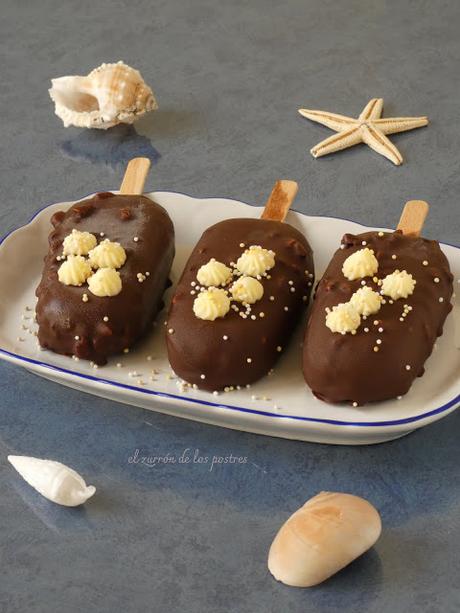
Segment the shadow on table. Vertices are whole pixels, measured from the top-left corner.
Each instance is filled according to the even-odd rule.
[[[63,156],[76,161],[84,161],[96,164],[102,164],[114,169],[125,164],[133,157],[148,157],[154,165],[159,161],[161,155],[151,142],[166,138],[171,139],[178,136],[182,138],[194,133],[204,127],[203,115],[197,111],[193,111],[174,109],[161,109],[149,114],[140,120],[134,125],[120,124],[106,130],[69,128],[68,132],[72,136],[59,143],[59,148]]]
[[[205,122],[203,113],[197,110],[190,109],[168,108],[160,108],[159,110],[148,114],[136,123],[136,128],[139,133],[154,139],[160,139],[164,138],[173,139],[178,136],[181,137],[186,137],[201,131],[205,128]]]
[[[456,412],[438,422],[395,441],[371,446],[337,446],[305,443],[255,435],[179,419],[89,396],[67,389],[65,393],[66,402],[56,405],[52,392],[44,398],[37,389],[40,405],[39,412],[18,398],[13,419],[4,422],[1,438],[10,453],[47,457],[69,464],[103,489],[105,477],[115,480],[125,494],[132,486],[140,493],[146,490],[151,496],[164,490],[200,506],[218,500],[242,510],[273,518],[274,523],[285,519],[309,498],[322,490],[348,492],[365,497],[378,508],[385,524],[396,526],[420,516],[441,512],[460,502],[460,488],[458,431],[460,426],[460,412]],[[9,447],[20,428],[33,428],[41,433],[26,450]],[[29,375],[27,389],[40,388],[42,381]],[[55,428],[65,428],[67,435],[57,437]],[[231,457],[244,459],[240,461],[220,460]],[[181,463],[184,453],[191,460]],[[62,393],[56,384],[48,382],[46,386],[54,386]],[[50,422],[57,425],[49,429]]]
[[[371,549],[322,584],[306,590],[297,590],[298,602],[320,607],[322,610],[335,611],[339,600],[344,610],[348,610],[355,606],[355,610],[370,611],[384,580],[382,562],[376,550]],[[284,591],[292,590],[292,588],[278,584],[279,588]]]
[[[123,481],[133,481],[142,488],[169,489],[182,496],[201,501],[223,499],[242,509],[252,509],[258,513],[286,518],[310,497],[322,490],[350,492],[367,498],[378,508],[386,522],[399,525],[417,516],[438,512],[460,502],[460,491],[458,430],[460,425],[460,412],[455,413],[434,424],[395,441],[373,446],[331,446],[264,437],[176,419],[146,411],[141,413],[134,411],[134,415],[143,424],[123,437],[124,457],[113,458],[112,469],[118,471]],[[178,463],[149,465],[148,457],[169,455],[178,458],[185,451],[198,459],[185,464]],[[212,459],[231,456],[246,459],[245,463],[215,463],[211,469]],[[129,462],[136,449],[147,461]],[[199,460],[208,457],[207,463]],[[127,413],[123,408],[124,419]]]
[[[86,507],[82,505],[78,507],[63,507],[46,499],[24,481],[17,474],[11,476],[9,480],[11,486],[35,516],[49,529],[56,533],[64,532],[71,528],[72,531],[79,531],[84,530],[91,531],[91,524],[88,520]]]
[[[224,533],[234,535],[227,544],[226,571],[236,573],[236,579],[243,581],[244,573],[239,561],[249,565],[257,559],[251,578],[251,590],[267,590],[276,602],[281,596],[294,606],[332,610],[339,598],[344,607],[370,610],[384,583],[382,567],[391,567],[393,551],[400,551],[392,543],[396,529],[425,516],[438,516],[458,508],[460,496],[459,475],[460,448],[458,444],[459,412],[401,439],[380,445],[356,447],[318,445],[259,436],[178,419],[66,390],[47,382],[50,394],[39,395],[43,381],[21,371],[14,414],[3,417],[0,447],[2,454],[21,453],[59,460],[77,469],[98,491],[84,508],[65,509],[43,499],[12,473],[7,480],[36,517],[53,532],[103,537],[114,533],[132,534],[135,542],[169,557],[191,547],[203,573],[203,582],[216,574],[214,556]],[[381,512],[384,530],[376,550],[369,552],[322,585],[308,590],[293,590],[270,579],[266,569],[266,555],[274,535],[284,521],[309,498],[321,490],[351,492],[369,499]],[[211,471],[209,462],[143,464],[134,457],[179,457],[186,452],[198,457],[231,456],[247,458],[243,464],[216,464]],[[26,391],[40,399],[39,406],[31,407],[22,396]],[[57,402],[51,386],[60,392],[61,401]],[[170,524],[177,527],[177,537],[171,536]],[[407,550],[413,559],[411,544],[407,541]],[[11,386],[16,371],[12,369]]]
[[[106,130],[80,130],[71,138],[61,142],[59,146],[62,154],[67,157],[76,161],[86,161],[95,164],[102,164],[114,168],[124,165],[133,157],[146,157],[150,159],[152,164],[156,164],[162,155],[154,148],[149,138],[139,134],[132,125],[122,124]]]
[[[84,475],[109,474],[127,487],[131,483],[148,490],[169,489],[181,496],[205,499],[219,497],[239,507],[255,509],[269,515],[275,510],[282,516],[297,509],[303,502],[320,490],[345,491],[364,496],[373,502],[386,518],[395,524],[403,522],[417,514],[431,513],[460,500],[460,488],[458,431],[460,427],[460,411],[396,441],[370,446],[338,446],[306,443],[255,435],[179,419],[90,396],[47,382],[50,394],[42,395],[43,381],[11,367],[13,386],[15,374],[21,381],[18,398],[11,416],[4,415],[1,436],[10,453],[44,456],[75,465]],[[32,437],[32,449],[10,449],[19,429],[40,429],[40,438]],[[137,448],[138,455],[165,457],[168,453],[177,460],[172,463],[158,463],[153,466],[129,460]],[[197,461],[179,463],[178,459],[186,448],[190,453],[209,458],[208,463]],[[210,470],[213,457],[230,456],[247,459],[244,463],[216,463]],[[27,390],[39,398],[39,411],[22,398]],[[57,403],[53,389],[65,396],[65,402]],[[56,428],[65,428],[66,436],[56,436]]]

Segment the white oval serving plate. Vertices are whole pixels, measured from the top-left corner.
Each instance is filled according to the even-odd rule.
[[[41,350],[37,344],[34,319],[35,290],[40,278],[52,213],[73,203],[58,203],[42,209],[25,225],[4,238],[0,244],[0,357],[44,377],[73,388],[124,403],[211,424],[272,436],[332,444],[372,444],[394,439],[442,418],[460,406],[460,353],[459,349],[460,309],[458,302],[446,322],[444,331],[426,365],[426,374],[415,382],[409,393],[400,400],[389,401],[359,408],[326,404],[316,399],[305,385],[301,372],[301,328],[272,374],[248,389],[214,395],[184,387],[168,366],[163,335],[164,313],[160,314],[151,334],[127,355],[112,359],[107,366],[96,369],[87,363]],[[175,224],[177,252],[171,278],[176,281],[191,250],[203,231],[213,223],[232,217],[259,217],[262,209],[228,199],[196,199],[179,193],[157,192],[149,195],[168,210]],[[314,251],[316,274],[318,280],[345,232],[359,233],[368,229],[348,220],[325,217],[311,217],[292,211],[286,220],[305,233]],[[456,281],[460,276],[460,248],[442,244]]]

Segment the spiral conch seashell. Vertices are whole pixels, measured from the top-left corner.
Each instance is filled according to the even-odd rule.
[[[31,457],[9,455],[8,460],[29,485],[30,485],[42,495],[49,500],[58,504],[70,507],[74,507],[82,504],[92,497],[96,491],[95,486],[87,486],[83,478],[74,470],[59,462]]]
[[[65,127],[71,126],[91,128],[107,129],[121,123],[131,124],[149,111],[156,110],[158,106],[151,88],[146,85],[139,71],[120,61],[116,63],[103,64],[92,71],[86,76],[67,76],[51,80],[52,86],[48,93],[55,104],[55,113],[63,122]]]

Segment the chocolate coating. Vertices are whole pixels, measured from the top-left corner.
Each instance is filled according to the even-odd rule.
[[[357,235],[346,234],[342,240],[343,249],[337,250],[317,288],[304,340],[303,365],[305,380],[317,397],[332,403],[349,402],[361,404],[393,398],[407,393],[415,378],[423,375],[425,362],[432,351],[436,338],[442,334],[444,321],[452,308],[450,301],[453,290],[453,279],[447,259],[436,241],[405,236],[398,231],[380,236],[375,231]],[[362,287],[361,280],[349,281],[342,273],[343,263],[351,254],[363,248],[363,240],[374,252],[380,266],[376,275],[380,280],[397,269],[408,271],[416,281],[414,292],[407,299],[401,298],[390,303],[391,298],[383,296],[386,301],[377,313],[363,319],[355,335],[334,333],[325,325],[326,309],[349,300],[354,292]],[[369,277],[365,277],[366,285],[378,292],[381,288]],[[412,310],[400,321],[405,304],[412,306]]]
[[[38,339],[42,347],[61,354],[72,355],[89,360],[101,365],[107,363],[107,357],[130,347],[142,337],[163,305],[162,298],[165,289],[169,283],[168,277],[174,255],[174,228],[167,212],[160,206],[145,196],[115,195],[107,192],[98,194],[92,198],[75,204],[66,212],[60,211],[55,214],[51,221],[54,228],[49,237],[49,250],[46,257],[41,281],[36,291],[38,299],[36,311],[39,326]],[[65,285],[59,282],[57,273],[61,263],[56,258],[62,254],[62,245],[65,238],[74,229],[91,232],[100,240],[107,238],[123,245],[127,255],[126,264],[119,270],[122,281],[122,292],[115,297],[97,297],[90,292],[86,283],[80,287]],[[138,280],[137,273],[150,273],[141,284]],[[89,302],[83,302],[82,297],[86,292]]]
[[[253,219],[231,219],[216,224],[205,231],[191,255],[173,297],[169,313],[166,333],[169,358],[173,370],[186,381],[206,390],[220,390],[226,387],[250,384],[268,373],[280,355],[277,347],[285,348],[308,300],[313,282],[313,261],[311,249],[305,237],[297,230],[288,224],[269,220]],[[251,314],[256,316],[255,320],[248,318],[244,319],[232,309],[225,317],[210,321],[201,320],[193,313],[193,303],[196,296],[191,294],[198,269],[212,258],[229,265],[237,260],[244,250],[252,245],[259,245],[275,252],[275,266],[268,272],[270,278],[261,277],[264,293],[262,299],[251,306]]]

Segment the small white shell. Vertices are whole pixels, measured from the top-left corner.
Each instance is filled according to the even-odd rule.
[[[63,121],[65,128],[71,125],[79,127],[106,129],[121,123],[131,124],[146,113],[158,108],[153,92],[145,83],[139,71],[119,61],[118,63],[103,64],[92,71],[86,76],[68,76],[50,80],[53,86],[49,90],[50,97],[55,103],[55,113]]]
[[[93,496],[96,491],[95,486],[87,486],[84,480],[77,472],[63,464],[55,461],[47,460],[24,456],[17,456],[9,455],[8,460],[29,485],[30,485],[46,498],[51,501],[64,506],[73,507],[80,505]]]

